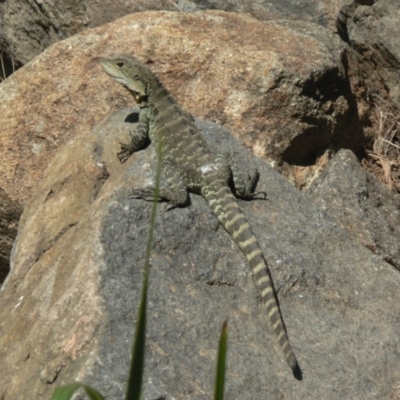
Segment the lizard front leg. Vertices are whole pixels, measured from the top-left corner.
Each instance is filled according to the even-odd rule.
[[[265,200],[267,193],[263,191],[255,192],[255,188],[259,177],[259,172],[255,169],[250,173],[239,168],[232,158],[231,153],[227,152],[216,155],[215,161],[221,176],[229,186],[233,182],[233,192],[237,198],[248,200],[254,199],[257,195],[262,195]]]
[[[146,110],[141,110],[139,114],[139,120],[135,130],[129,132],[130,139],[129,143],[120,143],[121,147],[121,151],[117,153],[117,155],[121,163],[126,162],[130,155],[136,151],[144,147],[149,140],[149,122]]]

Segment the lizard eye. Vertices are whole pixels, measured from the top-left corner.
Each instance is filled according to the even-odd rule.
[[[116,63],[116,66],[120,69],[122,69],[124,66],[125,65],[124,62],[120,62]]]
[[[140,76],[138,75],[134,75],[133,78],[135,80],[140,80]]]

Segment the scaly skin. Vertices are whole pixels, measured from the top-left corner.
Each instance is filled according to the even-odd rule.
[[[257,173],[243,179],[228,153],[215,156],[210,149],[194,123],[193,117],[182,109],[149,68],[136,59],[128,55],[120,55],[114,58],[102,58],[101,64],[104,71],[127,89],[133,96],[140,107],[139,121],[136,131],[131,137],[130,143],[121,145],[121,151],[117,154],[121,162],[125,162],[132,153],[142,148],[149,139],[155,145],[158,155],[162,160],[162,165],[169,188],[162,187],[159,191],[159,200],[163,199],[168,201],[174,206],[186,204],[189,191],[201,194],[207,201],[220,222],[242,250],[248,261],[257,286],[265,303],[270,320],[286,359],[296,378],[301,380],[301,372],[287,335],[275,295],[268,267],[256,239],[231,190],[229,185],[233,179],[235,195],[240,198],[251,199],[264,192],[254,193],[254,187],[258,177]],[[154,187],[134,190],[134,197],[152,200],[154,196]]]

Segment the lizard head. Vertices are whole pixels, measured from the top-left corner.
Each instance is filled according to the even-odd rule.
[[[143,63],[131,56],[123,54],[110,58],[102,58],[100,61],[102,67],[104,71],[127,89],[134,97],[137,103],[141,103],[147,99],[149,95],[149,83],[151,82],[152,72]]]

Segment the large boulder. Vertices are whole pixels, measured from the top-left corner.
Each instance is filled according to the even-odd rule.
[[[308,194],[301,193],[266,164],[249,153],[222,128],[211,123],[197,122],[214,151],[231,149],[240,165],[256,167],[260,173],[259,188],[268,190],[268,200],[239,202],[253,229],[269,264],[288,331],[303,372],[303,382],[296,381],[282,356],[269,326],[265,308],[261,305],[245,259],[231,238],[221,227],[203,198],[193,194],[190,206],[166,211],[161,205],[158,209],[151,261],[144,394],[144,398],[182,398],[201,399],[212,396],[217,343],[221,323],[228,317],[229,339],[226,398],[384,398],[394,396],[399,385],[400,277],[397,271],[361,244],[313,202]],[[0,295],[0,385],[4,399],[49,398],[55,386],[75,380],[83,381],[96,387],[109,399],[123,398],[128,373],[130,352],[140,295],[152,203],[128,198],[133,188],[147,185],[153,180],[156,160],[152,146],[133,155],[126,164],[119,165],[116,155],[120,141],[126,141],[137,115],[126,109],[108,117],[89,134],[74,139],[52,160],[42,181],[25,209],[13,255],[12,269]]]

